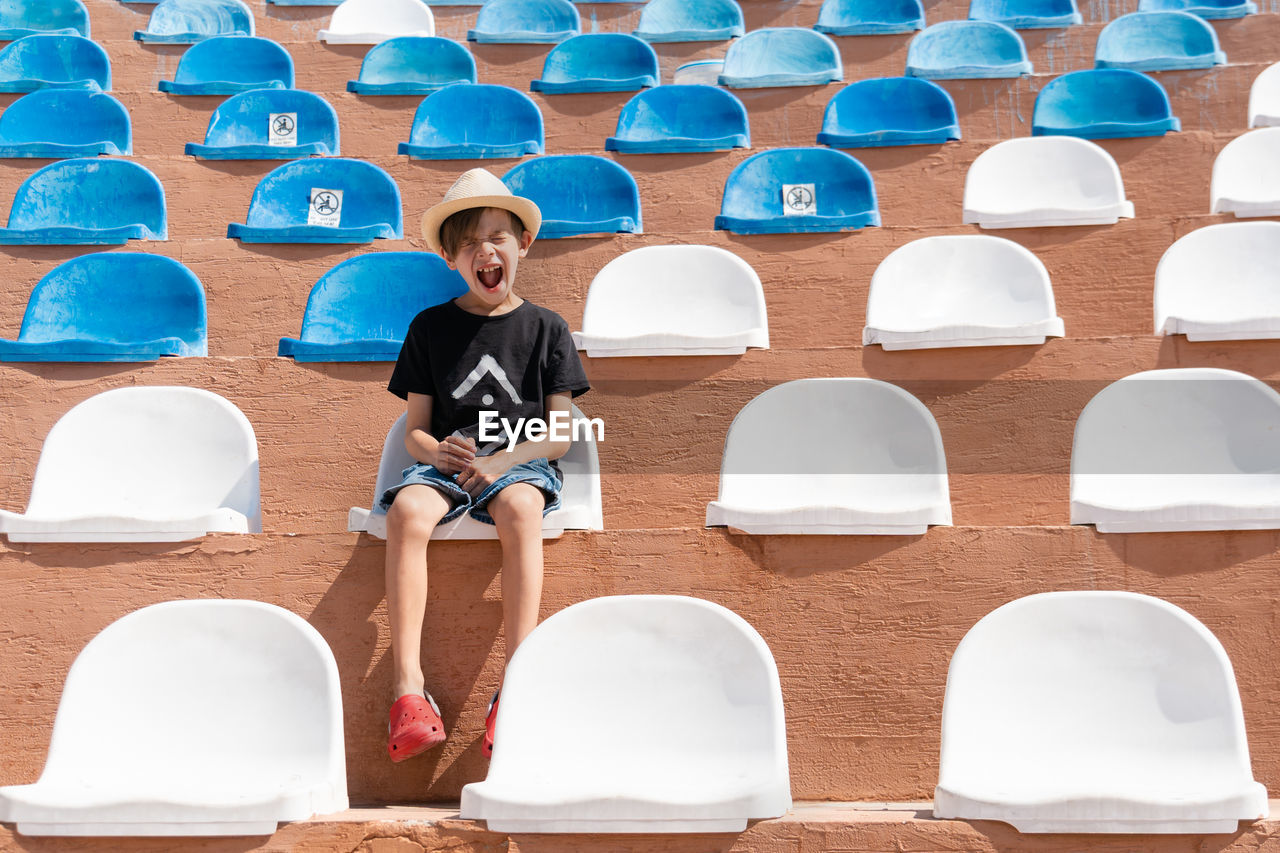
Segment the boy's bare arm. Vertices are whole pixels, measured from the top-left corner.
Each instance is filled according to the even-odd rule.
[[[509,453],[505,449],[484,457],[475,458],[468,464],[464,465],[458,480],[459,485],[474,496],[478,495],[510,468],[522,463],[545,457],[549,460],[558,459],[568,452],[572,444],[570,437],[555,441],[548,437],[542,440],[519,442]],[[545,398],[544,405],[547,423],[551,422],[555,411],[564,412],[566,416],[571,416],[570,403],[572,395],[568,392],[549,395]]]
[[[407,416],[405,436],[405,446],[408,453],[417,461],[434,466],[442,473],[451,475],[458,473],[475,458],[473,443],[449,435],[442,441],[437,441],[430,433],[433,398],[428,395],[408,393]]]

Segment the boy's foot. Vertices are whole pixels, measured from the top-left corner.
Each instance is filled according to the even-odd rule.
[[[445,740],[446,736],[438,707],[429,694],[406,694],[397,699],[390,710],[389,723],[388,754],[393,762],[400,762],[418,755]]]
[[[482,743],[482,751],[485,756],[491,758],[493,753],[494,734],[500,691],[496,691],[491,701],[485,722],[486,731]]]

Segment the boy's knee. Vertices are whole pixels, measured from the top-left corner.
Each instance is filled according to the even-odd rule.
[[[501,490],[489,503],[489,513],[498,524],[511,523],[536,523],[540,526],[546,500],[542,491],[536,487],[527,483],[516,483]]]
[[[398,492],[387,514],[388,533],[399,537],[428,539],[439,522],[448,511],[448,503],[440,493],[428,486],[409,486]]]

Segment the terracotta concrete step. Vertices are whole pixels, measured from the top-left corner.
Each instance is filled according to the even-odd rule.
[[[861,343],[870,281],[879,264],[896,248],[929,236],[988,233],[1016,242],[1034,252],[1049,271],[1059,316],[1065,320],[1067,340],[1150,335],[1153,331],[1153,287],[1158,260],[1176,239],[1198,228],[1235,220],[1223,214],[1153,220],[1144,218],[1108,226],[981,231],[977,226],[869,228],[857,233],[742,236],[695,228],[608,237],[536,241],[520,271],[516,292],[559,313],[577,331],[591,281],[601,268],[619,255],[642,247],[683,243],[713,245],[735,253],[754,268],[764,285],[773,348],[779,349],[857,348]],[[426,250],[416,233],[411,239],[360,246],[290,244],[252,245],[222,238],[176,239],[165,243],[138,241],[110,250],[158,253],[182,261],[205,285],[208,303],[210,354],[217,356],[273,356],[280,336],[297,336],[310,287],[331,267],[364,252]],[[0,336],[16,337],[34,283],[59,264],[100,247],[51,246],[13,246],[0,253]],[[1241,342],[1246,350],[1270,351],[1268,342]],[[417,228],[417,212],[409,213],[406,230]],[[927,359],[953,358],[956,351],[944,350]],[[913,358],[909,353],[886,353],[888,360]],[[625,372],[641,361],[622,359]],[[226,227],[214,218],[208,229]],[[1026,348],[999,348],[1020,354]],[[211,180],[209,192],[219,191]]]
[[[1247,130],[1247,105],[1250,86],[1265,64],[1223,66],[1208,72],[1162,72],[1156,75],[1170,94],[1174,113],[1182,120],[1183,130],[1237,135]],[[130,89],[117,84],[113,93],[131,112],[136,155],[181,155],[187,142],[202,142],[212,113],[225,99],[219,96],[173,97],[156,90],[154,81],[138,79]],[[1003,139],[1030,135],[1036,95],[1055,76],[1039,74],[1015,80],[941,81],[955,101],[965,142],[986,146]],[[414,113],[422,99],[418,96],[362,97],[345,91],[345,78],[314,80],[311,89],[324,97],[338,112],[343,155],[364,158],[396,156],[397,143],[409,139]],[[529,92],[527,78],[505,81],[530,95],[543,114],[547,153],[586,153],[603,155],[605,140],[615,132],[618,113],[633,93],[591,93],[550,96]],[[815,145],[828,101],[841,89],[838,83],[821,88],[740,90],[735,93],[748,109],[754,153],[768,148]],[[906,156],[946,152],[950,145],[890,149]],[[849,153],[866,160],[878,155],[863,148]],[[0,95],[0,108],[12,103],[18,95]],[[513,161],[490,161],[493,167],[503,172]],[[308,88],[307,81],[299,79],[299,87]]]
[[[1274,818],[1244,825],[1229,835],[1197,836],[1018,835],[1009,825],[990,821],[953,821],[932,819],[932,801],[889,803],[797,802],[784,818],[753,822],[743,834],[707,836],[691,835],[608,836],[602,835],[509,835],[487,831],[484,823],[460,820],[456,803],[427,806],[359,807],[337,814],[282,825],[263,845],[270,850],[298,849],[335,851],[351,849],[480,852],[498,848],[518,853],[600,853],[618,850],[620,842],[636,853],[701,853],[709,849],[727,853],[825,853],[834,849],[854,853],[901,849],[946,850],[955,853],[994,853],[1016,849],[1046,853],[1067,853],[1087,844],[1090,850],[1114,852],[1173,853],[1191,844],[1210,844],[1221,853],[1251,853],[1255,850],[1271,850],[1277,822]],[[41,848],[53,851],[113,851],[117,840],[41,838]],[[195,851],[235,850],[234,842],[215,839],[183,839],[183,849]],[[18,848],[33,841],[13,832],[12,825],[0,825],[0,845]],[[173,839],[130,839],[138,852],[168,850]],[[1272,800],[1271,813],[1276,815],[1280,801]]]
[[[1113,4],[1088,4],[1086,24],[1060,29],[1019,31],[1036,71],[1058,73],[1092,66],[1097,37],[1106,22],[1122,14]],[[1231,63],[1275,60],[1274,37],[1278,23],[1276,14],[1262,14],[1236,20],[1211,22]],[[883,36],[836,37],[847,72],[860,68],[864,74],[874,66],[873,76],[900,75],[905,67],[906,49],[912,33]],[[333,7],[286,7],[258,4],[254,7],[256,34],[282,42],[315,41],[320,30],[328,26]],[[821,0],[787,3],[779,1],[747,4],[743,12],[748,31],[770,26],[812,27],[818,18]],[[138,5],[120,9],[94,7],[92,14],[94,37],[98,41],[132,40],[134,32],[145,28],[151,7]],[[582,32],[632,32],[639,22],[641,3],[629,4],[581,4]],[[725,41],[654,46],[662,61],[665,80],[679,63],[697,58],[722,57],[728,45]],[[475,25],[478,7],[450,7],[434,6],[436,35],[465,42],[468,30]],[[926,10],[927,23],[968,17],[966,4],[952,2]],[[522,53],[508,45],[471,45],[477,55],[502,56]],[[545,55],[550,46],[537,46],[538,55]],[[1134,8],[1126,2],[1124,12]]]
[[[543,617],[575,602],[604,595],[657,593],[691,595],[715,601],[739,613],[761,633],[778,664],[786,710],[793,797],[799,799],[928,800],[937,781],[940,716],[949,658],[963,634],[982,616],[1011,599],[1049,590],[1120,589],[1156,595],[1187,610],[1218,636],[1232,662],[1240,690],[1255,778],[1273,791],[1280,787],[1280,698],[1274,663],[1280,531],[1099,536],[1089,527],[958,527],[933,529],[923,537],[741,537],[718,530],[642,530],[571,535],[547,544]],[[281,605],[301,615],[319,630],[334,650],[342,680],[350,798],[355,802],[416,803],[456,799],[463,785],[486,774],[479,743],[488,699],[499,681],[502,656],[498,543],[433,544],[424,661],[451,737],[441,750],[405,765],[391,765],[384,753],[391,674],[383,590],[384,547],[347,534],[309,535],[211,536],[198,543],[167,545],[33,545],[0,549],[0,580],[6,592],[0,719],[6,738],[0,784],[32,782],[40,772],[63,679],[77,652],[102,628],[139,606],[179,598],[252,598]]]
[[[1214,157],[1234,136],[1193,132],[1154,138],[1102,141],[1119,166],[1127,198],[1134,203],[1136,219],[1114,225],[1051,229],[1060,232],[1129,227],[1135,224],[1208,214],[1210,207],[1209,188]],[[965,183],[970,165],[989,146],[963,141],[943,146],[873,149],[856,152],[871,174],[883,226],[962,228]],[[228,223],[245,222],[251,197],[262,177],[282,164],[275,161],[202,161],[180,155],[150,155],[131,158],[152,171],[165,188],[170,240],[224,239]],[[684,234],[713,230],[729,174],[753,152],[739,151],[713,154],[607,155],[629,171],[637,183],[645,232]],[[386,171],[400,188],[406,238],[416,238],[420,214],[441,198],[449,186],[464,169],[480,165],[506,172],[510,161],[412,161],[390,154],[366,158]],[[46,161],[8,160],[0,162],[0,203],[7,209],[21,183]],[[869,228],[861,234],[782,235],[787,244],[802,244],[810,239],[856,241],[877,230]]]
[[[895,383],[920,398],[937,421],[945,449],[954,522],[961,525],[1067,524],[1069,520],[1069,471],[1074,425],[1085,404],[1108,383],[1146,369],[1202,366],[1237,370],[1275,384],[1280,378],[1280,358],[1271,342],[1191,343],[1150,337],[1101,340],[1055,340],[1041,347],[983,348],[886,353],[877,348],[793,349],[751,352],[741,357],[586,360],[593,390],[578,401],[581,409],[605,424],[600,450],[605,529],[702,528],[708,501],[715,500],[725,436],[737,411],[764,390],[792,379],[828,376],[864,376]],[[49,429],[71,406],[101,391],[126,385],[180,385],[209,389],[236,403],[253,425],[259,446],[264,529],[283,535],[345,532],[348,508],[369,506],[385,434],[404,404],[385,390],[390,364],[298,364],[285,358],[214,358],[139,364],[0,364],[5,393],[6,465],[0,468],[0,506],[18,512],[26,506],[38,457]],[[816,424],[812,436],[797,436],[797,441],[840,441],[840,424]]]
[[[294,59],[298,87],[316,91],[344,91],[347,80],[356,79],[369,45],[331,45],[287,33],[276,36]],[[132,32],[118,36],[96,36],[112,60],[113,91],[155,91],[159,80],[172,79],[185,45],[143,44],[132,39]],[[1268,65],[1280,58],[1275,45],[1280,33],[1280,14],[1268,14],[1232,21],[1214,21],[1230,65],[1204,70],[1157,73],[1157,79],[1195,80],[1212,77],[1236,65]],[[1036,76],[1051,76],[1094,67],[1093,55],[1100,24],[1065,29],[1022,31]],[[479,82],[504,84],[528,92],[529,82],[540,77],[550,45],[466,44],[476,61]],[[845,81],[904,74],[910,34],[850,37],[838,38]],[[656,44],[662,83],[670,83],[676,67],[691,61],[723,58],[725,50],[723,43]],[[834,83],[824,87],[790,87],[762,90],[797,99],[813,92],[835,91],[840,84]],[[988,84],[1012,85],[1016,80],[988,81]],[[736,90],[740,95],[761,90]],[[305,7],[272,7],[300,10]]]

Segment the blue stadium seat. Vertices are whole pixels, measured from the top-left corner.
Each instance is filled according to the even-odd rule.
[[[843,79],[843,69],[838,47],[830,37],[810,29],[795,27],[778,27],[753,30],[731,45],[726,54],[723,71],[719,79],[720,84],[732,88],[748,88],[819,85]]]
[[[658,85],[659,77],[658,60],[652,46],[635,36],[618,33],[595,33],[575,36],[564,41],[550,51],[544,63],[542,78],[531,82],[531,90],[548,94],[563,94],[567,93],[633,91]]]
[[[449,39],[438,37],[404,36],[386,40],[371,48],[363,59],[358,79],[347,83],[347,90],[362,95],[426,95],[455,83],[476,83],[477,75],[475,61],[465,46]]]
[[[1010,78],[1033,73],[1022,38],[1014,30],[1002,24],[980,21],[946,21],[928,27],[913,38],[908,49],[906,75],[932,79],[973,79]]]
[[[90,22],[88,12],[81,0],[8,0],[0,4],[0,41],[10,41],[39,33],[90,36]]]
[[[467,40],[482,43],[556,43],[581,33],[581,23],[578,11],[569,0],[489,0],[479,9],[475,28],[468,31]]]
[[[1082,23],[1082,17],[1077,7],[1076,0],[970,0],[969,19],[999,23],[1015,29],[1039,29],[1068,27]]]
[[[201,283],[187,267],[175,260],[155,254],[127,252],[99,252],[74,258],[57,266],[37,283],[29,298],[17,341],[0,340],[0,362],[149,362],[164,356],[207,356],[207,325],[205,295]]]
[[[1251,0],[1140,0],[1138,11],[1184,11],[1208,20],[1238,18],[1257,13],[1258,9],[1256,3]]]
[[[537,105],[523,93],[505,86],[461,83],[444,88],[424,99],[415,113],[409,142],[399,142],[398,152],[414,159],[440,160],[453,159],[518,158],[528,154],[541,154],[545,148],[543,120]]]
[[[824,0],[814,29],[827,34],[841,36],[905,33],[921,29],[925,26],[924,10],[920,0]]]
[[[736,0],[649,0],[642,9],[638,25],[633,34],[651,43],[718,41],[739,37],[745,33],[743,13]]]
[[[185,154],[211,160],[268,159],[291,159],[313,155],[338,155],[340,151],[338,116],[330,104],[318,95],[297,89],[262,89],[243,93],[230,97],[218,107],[211,116],[203,144],[186,143]]]
[[[259,182],[252,195],[246,224],[233,223],[228,226],[227,236],[248,243],[368,243],[376,239],[403,239],[400,191],[391,176],[377,166],[360,160],[337,158],[318,158],[289,162],[271,171]]]
[[[745,107],[739,99],[727,90],[707,85],[665,85],[643,91],[631,98],[621,110],[614,136],[606,138],[605,149],[628,153],[680,153],[727,150],[750,147],[749,120]]]
[[[179,61],[173,81],[163,80],[157,85],[160,91],[176,95],[230,95],[257,89],[291,89],[294,85],[294,63],[289,53],[279,44],[266,38],[239,36],[219,36],[197,43],[184,52]]]
[[[132,154],[131,122],[126,108],[110,95],[86,89],[41,89],[21,97],[0,114],[0,158],[45,158],[54,159],[102,155]]]
[[[1036,97],[1033,115],[1032,135],[1065,135],[1094,139],[1160,136],[1167,132],[1180,130],[1180,120],[1173,115],[1168,95],[1158,81],[1143,73],[1122,69],[1090,69],[1065,74],[1049,82]]]
[[[1139,71],[1202,69],[1226,63],[1226,55],[1220,48],[1215,30],[1202,19],[1189,13],[1176,11],[1130,13],[1119,17],[1107,24],[1099,35],[1095,52],[1095,68],[1118,68]]]
[[[396,362],[411,320],[421,311],[467,293],[465,281],[436,254],[425,252],[377,252],[360,255],[342,262],[325,273],[310,291],[299,338],[280,338],[278,355],[304,362]]]
[[[726,181],[720,215],[715,218],[714,228],[740,234],[756,234],[845,231],[881,225],[873,180],[869,172],[858,160],[843,152],[827,148],[779,148],[753,155],[737,166]]]
[[[816,138],[819,144],[840,148],[855,148],[946,143],[961,137],[955,105],[950,95],[934,82],[914,77],[865,79],[848,85],[831,99],[825,110],[822,129]]]
[[[105,51],[93,41],[81,36],[37,34],[18,39],[0,50],[0,92],[11,93],[29,92],[42,88],[75,88],[111,91],[111,72],[110,61]]]
[[[603,233],[641,233],[642,221],[638,187],[628,171],[613,161],[594,155],[551,155],[538,157],[518,164],[502,177],[513,193],[532,199],[539,207],[544,217],[538,236],[541,240]]]
[[[64,160],[50,164],[33,173],[19,186],[12,204],[7,227],[0,230],[0,244],[55,245],[124,244],[129,239],[167,240],[167,217],[163,187],[153,173],[133,161],[91,158]]]
[[[214,36],[254,35],[254,21],[252,11],[242,0],[162,0],[153,10],[146,30],[136,31],[133,38],[147,43],[192,44]]]

